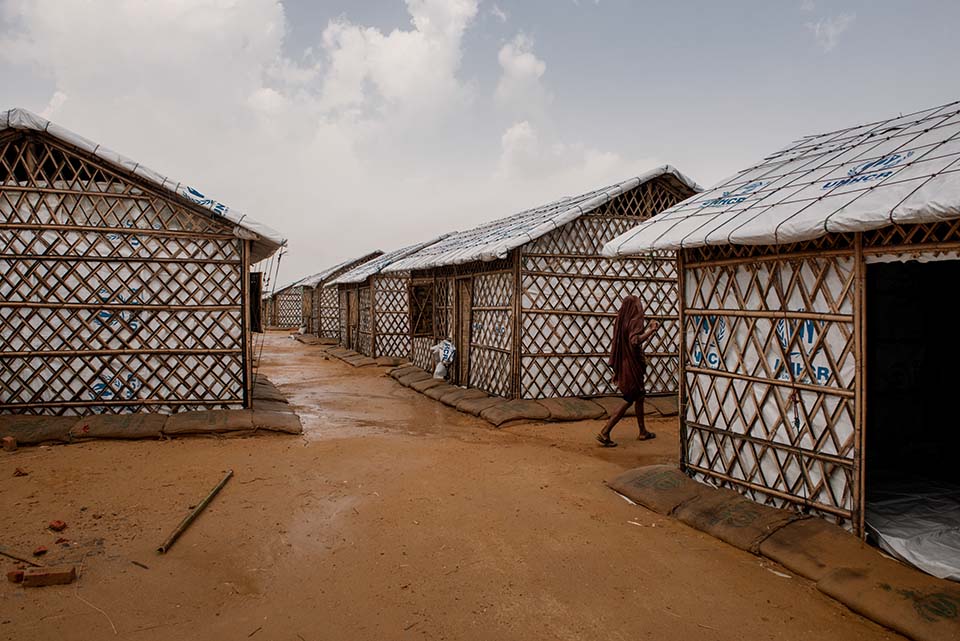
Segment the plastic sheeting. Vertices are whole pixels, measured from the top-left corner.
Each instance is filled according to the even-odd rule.
[[[781,244],[812,239],[831,233],[864,231],[892,224],[927,223],[960,217],[960,101],[908,115],[804,138],[707,190],[657,215],[609,242],[602,252],[608,256],[627,256],[655,249],[673,250],[697,246],[737,244]]]
[[[0,131],[8,129],[21,129],[43,132],[66,143],[92,154],[107,162],[135,175],[179,196],[208,211],[216,218],[221,218],[233,224],[238,237],[254,241],[251,262],[258,262],[267,258],[287,242],[279,233],[191,187],[160,174],[118,153],[104,147],[25,109],[15,108],[0,113]]]
[[[577,196],[566,198],[464,231],[451,234],[446,238],[394,263],[384,270],[390,272],[417,270],[480,261],[491,261],[505,258],[512,249],[526,244],[598,208],[624,193],[656,178],[669,175],[697,192],[703,188],[672,166],[664,165],[637,177]]]
[[[868,497],[866,513],[866,525],[869,533],[875,536],[881,548],[897,558],[939,578],[960,581],[960,486],[916,482],[874,492]]]
[[[386,271],[393,271],[386,269],[392,264],[420,250],[444,239],[448,235],[444,235],[437,238],[398,249],[367,262],[349,271],[332,281],[334,285],[365,282],[370,276]]]
[[[383,251],[377,250],[360,257],[350,259],[327,269],[307,277],[292,284],[299,284],[305,287],[314,288],[325,283],[333,276],[352,265],[363,264],[382,255]]]

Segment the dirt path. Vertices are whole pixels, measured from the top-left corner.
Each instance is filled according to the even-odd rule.
[[[300,407],[307,432],[303,438],[274,435],[239,439],[197,438],[160,442],[101,442],[0,453],[0,544],[27,551],[42,543],[52,549],[48,556],[84,564],[82,580],[77,585],[29,590],[4,582],[0,588],[0,639],[96,639],[118,638],[144,640],[193,639],[314,641],[348,639],[705,639],[754,640],[901,639],[896,635],[853,614],[781,568],[620,499],[601,483],[626,467],[676,458],[676,426],[663,419],[650,425],[661,437],[645,444],[631,441],[633,426],[625,423],[615,434],[622,447],[607,451],[590,445],[599,422],[517,427],[501,432],[397,385],[377,367],[357,370],[287,338],[270,335],[261,368]],[[229,467],[237,476],[166,557],[156,555],[154,548]],[[56,546],[45,524],[52,519],[66,520],[73,547]],[[17,466],[30,475],[13,478]]]

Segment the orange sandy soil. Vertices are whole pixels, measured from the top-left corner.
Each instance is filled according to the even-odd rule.
[[[398,385],[379,367],[356,369],[275,332],[267,337],[261,368],[300,409],[306,431],[303,437],[268,435],[240,438],[196,437],[160,442],[98,442],[0,452],[0,545],[28,553],[40,544],[51,548],[44,563],[66,560],[83,566],[79,584],[28,589],[3,581],[0,587],[0,639],[90,640],[116,638],[145,640],[218,639],[230,640],[541,639],[823,640],[903,638],[852,613],[785,569],[625,501],[601,483],[629,467],[675,460],[678,447],[675,419],[650,422],[659,439],[637,443],[631,418],[613,432],[621,447],[611,450],[596,447],[592,439],[602,422],[516,426],[500,431]],[[230,467],[237,475],[166,556],[153,550]],[[45,529],[54,518],[70,524],[59,536]],[[53,544],[60,535],[71,539],[71,546]],[[30,474],[14,478],[17,466]]]

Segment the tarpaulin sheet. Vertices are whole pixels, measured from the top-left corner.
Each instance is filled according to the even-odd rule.
[[[626,256],[658,249],[669,250],[710,245],[782,244],[813,239],[831,233],[865,231],[893,224],[928,223],[960,217],[960,101],[912,114],[804,138],[727,179],[648,220],[604,245],[604,256]]]
[[[907,484],[899,484],[894,488],[871,491],[867,501],[866,524],[868,532],[875,536],[881,548],[897,558],[939,578],[960,581],[960,486],[937,483],[912,482]]]

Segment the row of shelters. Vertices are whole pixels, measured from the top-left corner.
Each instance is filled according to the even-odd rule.
[[[665,325],[648,350],[650,392],[658,395],[676,392],[678,367],[677,282],[673,252],[651,252],[636,258],[614,261],[599,254],[604,244],[643,220],[697,193],[698,185],[675,169],[666,165],[638,177],[574,197],[570,197],[384,255],[330,281],[328,289],[338,288],[340,321],[339,340],[345,346],[372,357],[388,356],[408,358],[423,369],[433,369],[431,346],[449,339],[458,350],[449,374],[452,382],[511,399],[616,395],[606,362],[614,317],[625,294],[642,296],[650,315]]]
[[[116,413],[131,411],[172,412],[193,409],[249,407],[253,383],[252,332],[259,300],[259,274],[251,274],[251,266],[275,253],[286,241],[267,227],[187,185],[171,179],[26,110],[13,109],[0,114],[0,413],[65,414]]]

